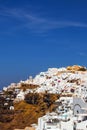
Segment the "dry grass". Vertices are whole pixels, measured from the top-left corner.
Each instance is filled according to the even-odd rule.
[[[40,99],[39,103],[36,105],[29,104],[24,101],[22,101],[18,103],[17,103],[14,105],[15,109],[14,116],[13,120],[8,123],[0,123],[0,130],[12,130],[17,128],[22,129],[26,127],[27,126],[29,126],[34,123],[37,123],[39,117],[43,116],[45,114],[47,113],[45,112],[52,111],[55,107],[53,103],[48,107],[47,103]],[[49,97],[51,97],[52,102],[54,102],[54,100],[58,99],[58,95],[53,95],[53,94]]]
[[[26,91],[26,89],[34,89],[39,87],[39,85],[27,84],[22,83],[20,89],[23,89],[23,91]]]

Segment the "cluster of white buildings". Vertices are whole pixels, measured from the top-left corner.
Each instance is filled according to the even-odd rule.
[[[87,75],[87,71],[75,71],[73,72],[69,70],[66,69],[68,68],[49,68],[48,71],[44,72],[42,72],[39,74],[34,77],[36,78],[32,78],[32,76],[31,76],[25,81],[21,81],[18,83],[13,83],[7,87],[4,87],[3,90],[6,91],[10,89],[13,89],[14,88],[15,93],[16,91],[17,97],[18,98],[20,98],[20,100],[23,100],[25,95],[26,94],[30,92],[41,93],[47,91],[49,93],[59,94],[61,93],[74,94],[72,93],[79,95],[77,94],[81,95],[85,91],[86,94],[87,78],[86,80]],[[21,84],[30,84],[37,85],[40,87],[33,89],[27,89],[26,87],[26,91],[23,91],[23,87],[21,90],[20,87],[21,89]]]
[[[51,68],[46,72],[42,72],[33,79],[32,83],[34,84],[38,84],[40,87],[36,89],[36,93],[37,91],[38,93],[47,91],[49,93],[59,93],[63,92],[68,93],[78,93],[78,92],[80,89],[82,85],[84,87],[86,85],[87,79],[86,80],[87,75],[87,71],[83,72],[81,71],[77,71],[73,72],[69,71],[65,68],[61,68],[57,69],[55,68]]]
[[[62,97],[54,103],[60,103],[56,109],[56,111],[51,113],[48,113],[44,116],[39,118],[38,120],[38,124],[36,130],[87,130],[87,71],[72,71],[68,70],[65,68],[58,68],[60,69],[54,68],[49,68],[48,71],[44,72],[42,72],[35,77],[34,79],[31,77],[25,81],[19,81],[21,82],[17,84],[12,84],[6,88],[6,87],[2,89],[5,91],[9,88],[13,88],[14,87],[17,94],[16,99],[24,100],[26,94],[29,92],[41,93],[46,91],[46,92],[50,93],[59,94],[65,94],[67,95],[72,94],[72,97],[67,97],[69,96],[63,97]],[[40,86],[34,89],[26,89],[26,91],[24,91],[20,89],[21,85],[21,83],[37,85]]]
[[[61,105],[56,108],[56,111],[51,113],[48,113],[44,116],[39,118],[38,120],[38,124],[36,130],[87,130],[87,102],[86,102],[80,97],[61,97],[60,99],[55,102],[61,102]]]
[[[76,87],[77,87],[82,84],[86,81],[85,77],[87,76],[87,72],[82,72],[84,73],[80,72],[76,72],[76,71],[73,73],[69,71],[65,68],[58,68],[60,69],[53,68],[49,68],[51,69],[47,69],[49,70],[45,72],[42,72],[33,79],[32,83],[34,84],[38,84],[40,87],[35,91],[40,92],[47,90],[49,93],[59,93],[62,91],[60,90],[68,89],[65,91],[70,92],[70,89]]]

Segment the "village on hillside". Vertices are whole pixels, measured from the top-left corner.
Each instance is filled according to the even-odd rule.
[[[34,116],[35,118],[37,114],[37,118],[34,122],[34,118],[32,123],[31,121],[31,117],[26,118],[29,112],[25,115],[26,121],[31,122],[29,125],[23,121],[22,124],[26,124],[25,128],[21,128],[19,124],[19,126],[15,126],[15,122],[12,126],[12,129],[15,130],[87,130],[87,69],[84,67],[77,65],[73,65],[75,66],[71,66],[60,68],[49,68],[47,72],[42,72],[34,77],[33,79],[31,75],[26,81],[21,81],[18,83],[13,83],[7,87],[3,87],[3,89],[0,93],[0,115],[1,113],[0,122],[0,128],[7,129],[3,127],[3,124],[7,124],[8,122],[8,127],[11,121],[12,122],[17,114],[25,111],[24,107],[20,110],[18,104],[22,104],[20,106],[21,109],[23,101],[30,105],[32,104],[35,108],[31,107],[32,111],[36,111],[35,116]],[[43,107],[38,109],[40,110],[36,110],[36,106],[41,107]],[[10,130],[9,126],[8,129],[6,130]],[[9,115],[7,117],[6,113],[7,114]],[[21,122],[21,121],[22,120],[18,121]]]

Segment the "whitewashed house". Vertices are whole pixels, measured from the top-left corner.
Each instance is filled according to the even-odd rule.
[[[25,96],[25,95],[23,91],[19,91],[21,92],[17,95],[16,99],[20,100],[24,100]]]

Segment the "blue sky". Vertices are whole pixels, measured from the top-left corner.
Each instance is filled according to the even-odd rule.
[[[27,79],[29,75],[33,75],[34,76],[40,72],[43,71],[47,70],[47,68],[52,67],[59,67],[71,65],[76,64],[87,66],[86,58],[87,56],[87,0],[71,0],[73,1],[67,0],[13,0],[0,0],[0,87],[6,86],[10,84],[12,82],[18,82],[22,79],[23,80]]]

